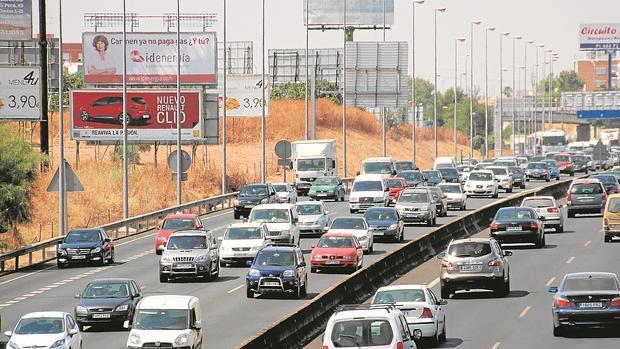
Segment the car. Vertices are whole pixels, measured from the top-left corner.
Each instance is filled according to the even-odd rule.
[[[459,171],[455,168],[439,168],[438,171],[440,172],[444,182],[449,183],[459,183]]]
[[[588,163],[590,161],[583,155],[572,155],[571,157],[573,161],[574,171],[575,172],[582,172],[588,175],[589,169]]]
[[[345,201],[345,196],[346,190],[342,181],[338,177],[334,176],[326,176],[317,178],[308,191],[308,195],[311,200],[328,199],[332,199],[335,201]]]
[[[490,289],[498,296],[507,296],[510,291],[510,269],[507,257],[512,255],[512,251],[504,251],[496,240],[492,238],[468,238],[454,240],[450,242],[446,251],[438,254],[437,258],[441,260],[440,271],[440,287],[442,299],[447,299],[458,290],[483,289]]]
[[[620,194],[614,194],[609,196],[608,200],[606,202],[604,213],[603,220],[604,242],[611,242],[614,237],[620,237]]]
[[[372,174],[370,175],[359,175],[354,180],[349,198],[349,208],[351,214],[361,211],[365,211],[367,208],[377,206],[388,206],[389,202],[388,189],[385,183],[384,178],[390,177],[377,174]]]
[[[280,201],[275,190],[271,184],[246,184],[239,192],[234,202],[234,219],[239,219],[243,217],[247,218],[254,207],[260,204],[276,203]]]
[[[420,339],[430,341],[431,346],[438,346],[441,342],[445,340],[447,332],[446,327],[446,316],[444,307],[447,305],[447,300],[440,299],[434,294],[432,290],[425,285],[393,285],[381,287],[376,291],[371,300],[370,304],[393,304],[396,308],[401,310],[405,316],[409,330],[413,334],[415,333]]]
[[[352,216],[343,216],[334,218],[329,228],[328,232],[333,233],[346,233],[354,235],[357,238],[365,253],[372,253],[374,250],[374,235],[370,229],[368,223],[364,217]]]
[[[339,305],[328,321],[322,339],[322,349],[333,349],[345,347],[354,348],[373,348],[382,349],[386,348],[409,349],[417,349],[414,336],[406,325],[406,319],[402,311],[398,309],[393,305],[377,305],[361,304],[357,305]]]
[[[293,203],[297,202],[298,197],[297,196],[297,192],[290,183],[271,183],[276,192],[278,199],[280,203]]]
[[[574,176],[575,168],[571,157],[569,153],[561,152],[559,153],[555,153],[552,158],[556,161],[560,172],[561,173],[569,174],[569,176]]]
[[[493,162],[493,166],[506,167],[514,166],[518,166],[518,163],[516,159],[512,158],[513,159],[498,159]]]
[[[385,179],[386,186],[388,187],[388,194],[390,203],[394,203],[397,201],[398,197],[402,191],[407,187],[406,182],[404,178],[394,177]]]
[[[549,288],[549,292],[554,293],[552,310],[553,324],[553,335],[557,337],[566,335],[569,329],[582,328],[613,328],[616,332],[620,325],[620,282],[616,274],[605,272],[581,272],[565,274],[559,287],[553,286]]]
[[[203,315],[199,299],[195,296],[166,294],[143,297],[136,306],[133,319],[124,323],[124,328],[130,328],[127,344],[127,349],[153,348],[202,348],[204,331]]]
[[[225,267],[230,264],[239,263],[246,263],[254,258],[259,250],[264,246],[269,243],[268,232],[267,226],[262,223],[234,223],[229,225],[223,235],[217,239],[220,241],[219,252],[219,259],[220,267]]]
[[[429,186],[434,186],[438,184],[443,182],[443,179],[441,174],[442,173],[437,170],[423,170],[422,172],[426,180],[426,185]]]
[[[425,223],[429,226],[436,225],[437,207],[434,203],[431,191],[425,187],[420,188],[414,188],[406,189],[400,196],[396,203],[395,207],[404,222],[420,222]]]
[[[278,242],[286,242],[294,244],[299,244],[300,232],[298,221],[299,220],[296,208],[293,204],[262,204],[253,208],[249,216],[248,222],[253,223],[265,223],[268,230],[268,236],[270,240]]]
[[[454,208],[462,210],[466,210],[467,202],[467,197],[463,190],[462,186],[457,183],[441,183],[437,186],[447,198],[447,208]]]
[[[520,166],[510,166],[508,167],[507,167],[509,172],[512,176],[513,180],[513,188],[518,187],[522,189],[525,189],[526,185],[525,173],[524,172]]]
[[[308,201],[304,202],[298,202],[294,205],[297,212],[299,221],[298,223],[300,235],[313,234],[322,234],[327,231],[330,223],[329,211],[325,203],[320,201]]]
[[[544,228],[554,228],[556,232],[561,233],[564,231],[564,222],[562,213],[558,204],[552,196],[533,196],[524,198],[521,204],[521,207],[529,207],[535,209],[538,215],[544,218]]]
[[[607,195],[603,184],[597,179],[587,178],[589,179],[577,179],[572,182],[568,190],[568,194],[566,198],[567,208],[567,214],[568,218],[574,218],[576,214],[589,213],[602,214],[607,199]]]
[[[463,158],[461,161],[462,164],[467,165],[475,166],[480,162],[478,159],[471,157],[469,158]]]
[[[57,252],[57,266],[59,269],[74,264],[96,263],[100,265],[110,264],[114,264],[115,260],[114,243],[103,228],[81,228],[79,229],[71,229],[63,238],[59,244]]]
[[[431,187],[427,188],[431,191],[433,197],[433,201],[435,202],[437,209],[437,216],[443,217],[447,216],[448,208],[448,204],[447,197],[439,188],[435,187]]]
[[[487,167],[495,165],[490,161],[484,161],[486,162],[481,162],[475,165],[474,170],[485,170]]]
[[[425,185],[426,181],[424,176],[421,171],[416,170],[413,170],[409,171],[402,171],[397,174],[396,177],[403,178],[405,179],[407,188],[408,187],[414,187],[422,185]]]
[[[436,170],[440,168],[455,168],[456,166],[456,161],[454,157],[448,156],[446,157],[436,157],[434,161],[433,170]]]
[[[620,193],[620,183],[615,175],[608,172],[604,172],[592,175],[588,178],[597,179],[602,183],[605,188],[607,194],[609,195],[613,194]]]
[[[529,162],[540,162],[548,157],[541,155],[530,156],[528,163],[529,165]]]
[[[394,163],[395,170],[398,172],[404,171],[413,170],[417,169],[417,167],[413,161],[407,160],[396,160]]]
[[[400,216],[395,208],[388,207],[386,208],[374,207],[376,208],[369,208],[364,215],[364,216],[375,239],[389,238],[396,242],[402,242],[404,239],[404,223]]]
[[[89,282],[82,293],[75,296],[79,301],[74,310],[75,319],[81,331],[84,331],[84,326],[95,326],[103,324],[107,326],[111,324],[121,326],[127,320],[131,320],[136,305],[142,297],[142,292],[140,287],[134,280],[125,278],[109,278],[105,279],[96,279]]]
[[[507,243],[533,243],[537,248],[541,248],[545,246],[544,222],[545,218],[538,215],[535,209],[530,207],[502,207],[496,213],[492,221],[490,228],[490,236],[496,240],[501,245]]]
[[[9,338],[7,349],[32,348],[77,349],[82,348],[82,336],[78,326],[71,314],[57,311],[43,311],[29,313],[22,316],[17,323],[13,331],[7,331],[3,334]]]
[[[351,273],[363,267],[363,249],[356,237],[351,234],[345,233],[336,233],[332,232],[323,235],[316,244],[311,246],[312,250],[310,259],[311,261],[311,273],[332,269],[347,270]]]
[[[196,230],[204,228],[203,224],[199,217],[195,214],[189,214],[177,213],[175,214],[168,214],[161,223],[157,226],[154,243],[155,247],[155,253],[160,256],[164,249],[170,235],[177,230],[183,230],[194,229]]]
[[[123,100],[122,96],[106,96],[98,99],[89,105],[84,105],[80,107],[80,119],[83,121],[111,121],[115,123],[123,124]],[[129,125],[148,122],[151,117],[151,112],[143,97],[137,96],[127,98],[126,119]]]
[[[246,294],[247,298],[253,298],[257,294],[275,293],[290,294],[299,299],[304,298],[307,293],[308,280],[306,263],[304,259],[302,251],[297,245],[289,244],[271,244],[264,247],[258,252],[251,265],[246,276]]]
[[[474,196],[488,196],[494,198],[498,198],[498,185],[493,172],[488,170],[475,170],[470,173],[467,181],[465,182],[464,189],[467,197]]]
[[[530,161],[527,168],[525,172],[526,174],[526,182],[535,179],[540,180],[544,180],[549,183],[551,176],[546,164],[541,161]]]
[[[552,159],[546,159],[541,161],[546,164],[551,178],[554,178],[559,181],[560,179],[560,171],[556,161]]]
[[[497,182],[499,187],[507,193],[511,193],[513,189],[513,179],[511,174],[507,167],[503,166],[490,166],[485,169],[491,171],[492,171]]]
[[[523,171],[525,171],[527,167],[528,161],[529,161],[527,157],[521,156],[520,156],[516,158],[518,165]]]
[[[218,278],[220,270],[218,248],[207,232],[199,230],[183,230],[175,232],[171,235],[159,261],[159,278],[161,283],[165,283],[175,278],[188,277],[193,278],[202,277],[210,281]]]
[[[474,170],[475,166],[469,165],[460,165],[456,167],[459,172],[459,183],[464,184],[468,178],[472,170],[473,171]]]

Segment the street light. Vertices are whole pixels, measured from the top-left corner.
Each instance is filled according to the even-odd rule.
[[[499,154],[501,157],[503,150],[503,70],[504,72],[503,65],[503,38],[508,36],[510,32],[501,32],[500,35],[500,92],[500,114],[499,121],[500,119],[499,128],[499,148],[495,151],[499,150]],[[513,126],[513,134],[514,132],[514,124]],[[495,144],[498,144],[497,139]],[[513,119],[513,125],[514,123],[514,117]],[[497,129],[496,131],[496,137],[497,135]]]
[[[485,125],[484,148],[484,153],[488,158],[488,150],[487,152],[488,144],[488,33],[495,30],[495,27],[487,27],[485,34]]]
[[[446,11],[445,7],[440,8],[435,8],[434,15],[434,95],[433,112],[434,142],[435,158],[439,157],[438,156],[438,140],[437,117],[437,71],[437,13]]]
[[[528,90],[527,83],[527,46],[528,44],[532,44],[535,42],[532,40],[527,40],[524,44],[524,64],[525,68],[524,75],[524,87],[525,97],[527,101]],[[523,127],[524,134],[525,144],[529,146],[528,142],[529,143],[527,139],[528,134],[530,134],[530,124],[525,115],[524,116],[524,129]],[[530,147],[526,147],[527,150]]]
[[[480,25],[482,22],[479,20],[470,22],[470,53],[471,57],[470,62],[470,97],[469,95],[470,103],[470,158],[473,158],[473,79],[474,76],[473,71],[474,62],[473,47],[473,25]]]
[[[516,49],[515,44],[516,40],[520,40],[523,38],[520,36],[514,36],[513,39],[512,49],[513,57],[513,72],[512,91],[513,89],[512,98],[512,147],[513,155],[516,151],[515,146],[515,136],[519,131],[518,124],[515,124],[515,118],[516,110],[515,105],[516,101],[515,97],[516,93],[516,88],[515,90],[516,84],[515,82],[516,78],[516,60],[515,55]]]
[[[454,87],[454,111],[453,122],[454,136],[453,153],[456,160],[457,157],[457,101],[457,91],[458,69],[458,42],[463,42],[467,39],[463,38],[456,38],[454,47],[455,51],[455,57],[454,66],[455,70]]]
[[[537,90],[539,79],[539,49],[544,48],[545,44],[540,44],[536,46],[536,61],[535,68],[536,70],[534,76],[533,88],[534,88],[533,94],[534,102],[534,106],[532,110],[532,128],[534,136],[534,154],[537,154],[538,144],[538,139],[537,122],[538,124],[537,117]]]
[[[417,126],[416,91],[416,85],[415,62],[415,4],[423,4],[425,0],[414,0],[412,6],[412,51],[412,103],[412,135],[413,157],[413,161],[416,165],[416,130]]]

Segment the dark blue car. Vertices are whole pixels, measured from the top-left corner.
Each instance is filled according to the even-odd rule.
[[[301,250],[298,246],[291,244],[272,244],[264,247],[259,251],[254,259],[246,276],[246,288],[247,298],[253,298],[255,294],[277,293],[288,294],[292,294],[299,299],[305,297],[307,292],[307,272],[306,263]]]
[[[364,216],[373,234],[373,239],[390,238],[397,242],[402,242],[404,238],[404,223],[397,211],[394,207],[371,207],[366,212]]]
[[[279,202],[279,199],[274,188],[271,184],[248,184],[241,189],[234,203],[234,219],[238,219],[241,217],[248,217],[253,207],[254,207],[260,204],[273,203]]]
[[[556,180],[560,180],[560,171],[558,166],[556,162],[556,160],[550,159],[541,160],[547,165],[551,178],[555,178]]]
[[[422,172],[426,180],[426,184],[429,186],[434,186],[438,184],[443,182],[443,178],[440,171],[434,170],[426,170]]]
[[[457,169],[455,168],[440,168],[436,170],[440,172],[443,179],[446,183],[459,183],[459,173]]]

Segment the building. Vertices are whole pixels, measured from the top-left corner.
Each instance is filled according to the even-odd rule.
[[[608,63],[607,59],[585,59],[583,60],[579,60],[575,62],[575,70],[580,77],[585,81],[585,91],[594,91],[609,90],[608,86]],[[612,59],[612,87],[616,88],[620,87],[620,80],[618,77],[618,69],[620,66],[620,59]]]

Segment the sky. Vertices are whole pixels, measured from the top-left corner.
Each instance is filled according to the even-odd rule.
[[[503,52],[504,69],[509,69],[504,74],[504,85],[512,84],[512,36],[517,35],[534,42],[527,51],[528,70],[532,71],[535,63],[536,50],[534,45],[545,44],[544,48],[539,50],[539,67],[542,76],[544,50],[548,48],[559,54],[559,61],[554,63],[554,71],[572,69],[574,60],[584,56],[578,49],[578,27],[580,23],[613,23],[617,21],[620,10],[620,0],[427,0],[423,5],[416,5],[416,76],[432,80],[434,67],[433,32],[434,8],[447,7],[446,11],[437,16],[437,35],[438,89],[450,89],[454,83],[454,40],[458,37],[466,38],[466,42],[459,44],[458,67],[460,74],[465,70],[465,57],[470,51],[470,23],[475,20],[481,20],[483,24],[474,26],[474,84],[483,88],[485,80],[485,34],[487,27],[496,27],[495,32],[488,32],[488,56],[489,96],[497,95],[499,91],[499,50],[500,32],[509,32],[510,36],[504,39]],[[265,0],[266,5],[265,26],[265,49],[280,48],[305,48],[305,31],[302,0]],[[227,40],[232,41],[254,41],[255,72],[260,73],[262,68],[261,51],[261,0],[227,0]],[[95,1],[91,0],[63,0],[63,42],[81,42],[81,32],[94,30],[84,26],[83,15],[89,12],[122,12],[122,0]],[[395,0],[395,23],[386,34],[386,41],[409,41],[409,68],[411,73],[412,0]],[[218,40],[222,40],[223,27],[222,14],[224,0],[180,0],[181,13],[216,13],[219,19],[213,29],[218,32]],[[126,0],[127,11],[148,15],[176,12],[176,0]],[[342,31],[311,31],[309,35],[309,48],[334,48],[342,46]],[[58,33],[58,0],[47,0],[48,33]],[[380,41],[384,38],[381,30],[356,31],[354,37],[355,41]],[[139,31],[160,31],[164,29],[161,20],[145,20]],[[515,51],[517,68],[523,64],[525,40],[519,40]],[[38,12],[37,1],[33,1],[34,32],[38,31],[36,16]],[[118,31],[123,28],[114,28],[107,31]]]

